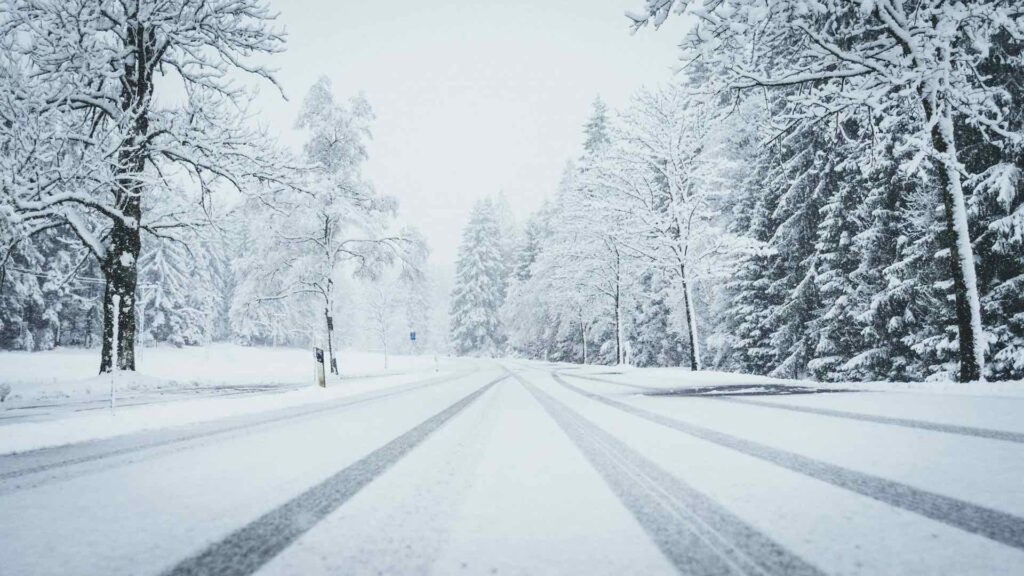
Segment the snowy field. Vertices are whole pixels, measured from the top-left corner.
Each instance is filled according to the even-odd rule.
[[[312,351],[301,348],[248,347],[229,344],[213,344],[208,346],[139,348],[137,360],[138,373],[126,377],[121,388],[125,390],[169,390],[239,385],[300,385],[312,382],[313,366]],[[107,395],[109,391],[109,377],[96,377],[100,352],[96,349],[65,348],[42,352],[0,351],[0,382],[11,385],[12,391],[8,401],[28,401],[94,395]],[[405,372],[434,367],[434,356],[390,356],[385,371],[383,354],[342,349],[338,358],[342,377],[351,377]]]
[[[326,401],[369,390],[401,385],[428,372],[450,373],[451,360],[429,356],[390,356],[385,371],[383,354],[347,350],[340,352],[341,377],[329,377],[326,390],[313,385],[312,352],[296,348],[257,348],[223,344],[200,347],[164,347],[144,349],[138,373],[95,376],[98,350],[64,349],[36,353],[0,352],[0,385],[10,385],[11,393],[0,406],[0,453],[25,450],[254,413]],[[115,410],[109,409],[112,384],[115,391]]]

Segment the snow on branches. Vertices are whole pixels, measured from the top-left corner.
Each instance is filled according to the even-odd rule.
[[[1019,41],[1024,35],[1023,15],[1016,5],[999,0],[952,2],[941,0],[875,0],[856,2],[841,0],[733,0],[706,4],[684,0],[648,0],[644,13],[629,15],[635,29],[650,24],[660,26],[673,12],[687,15],[695,22],[683,42],[681,59],[698,71],[706,92],[720,95],[737,94],[750,89],[779,91],[785,106],[776,113],[782,130],[789,131],[810,123],[834,119],[837,126],[859,113],[872,125],[883,129],[899,124],[908,107],[917,109],[919,119],[907,143],[918,150],[911,168],[926,160],[934,166],[938,191],[936,202],[944,208],[955,297],[962,382],[983,378],[986,341],[982,328],[980,296],[961,173],[963,158],[959,152],[956,129],[959,123],[1016,146],[1024,135],[1008,122],[1009,93],[981,71],[1002,35]]]
[[[0,145],[6,150],[0,165],[5,219],[10,222],[13,241],[51,228],[67,228],[97,262],[105,280],[103,349],[100,370],[134,369],[136,287],[143,232],[159,240],[173,236],[175,230],[196,225],[203,220],[193,207],[208,207],[207,196],[223,184],[245,191],[264,184],[284,182],[275,148],[258,132],[247,128],[241,90],[228,79],[240,72],[273,81],[271,73],[253,59],[283,49],[283,35],[273,27],[274,15],[261,0],[171,0],[160,2],[84,0],[40,2],[5,0],[1,10],[6,15],[0,27],[0,117],[3,123]],[[160,210],[149,210],[153,194],[162,197]]]

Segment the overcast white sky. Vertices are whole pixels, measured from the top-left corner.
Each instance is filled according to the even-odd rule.
[[[667,81],[677,60],[676,45],[683,34],[679,26],[630,35],[625,10],[640,10],[643,0],[464,0],[458,1],[274,0],[272,4],[288,34],[287,52],[272,59],[289,100],[284,102],[273,88],[263,86],[256,102],[264,121],[288,143],[298,145],[302,136],[291,128],[305,92],[321,74],[330,78],[339,99],[364,91],[376,112],[369,174],[379,190],[400,198],[402,219],[416,225],[430,241],[433,264],[447,269],[454,260],[461,228],[475,199],[504,190],[519,219],[537,207],[556,187],[565,162],[579,153],[582,126],[597,93],[612,107],[623,106],[637,89]]]

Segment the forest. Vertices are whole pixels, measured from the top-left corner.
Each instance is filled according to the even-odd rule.
[[[1020,8],[1010,1],[783,0],[698,3],[682,0],[649,0],[626,21],[639,36],[676,17],[688,20],[677,69],[615,111],[596,98],[581,140],[544,206],[518,223],[503,198],[478,200],[465,227],[451,294],[440,270],[427,264],[429,240],[399,217],[398,201],[363,174],[375,115],[366,97],[341,98],[325,76],[306,91],[294,127],[305,140],[293,151],[260,125],[239,78],[280,90],[268,61],[287,46],[265,2],[36,2],[4,1],[0,57],[0,349],[43,350],[65,345],[99,348],[99,371],[134,370],[136,346],[230,341],[251,345],[320,345],[331,352],[344,343],[415,349],[403,335],[418,330],[420,347],[466,355],[515,356],[565,362],[689,367],[828,381],[1024,379],[1024,143]]]
[[[584,128],[585,147],[566,168],[556,194],[519,229],[502,235],[491,202],[481,201],[464,233],[452,306],[452,345],[461,353],[516,354],[555,361],[702,368],[827,381],[1003,380],[1024,378],[1024,197],[1021,99],[1024,95],[1019,8],[1005,2],[780,1],[707,3],[703,10],[686,1],[648,0],[646,11],[629,15],[636,30],[659,26],[677,12],[699,15],[681,46],[680,70],[661,87],[640,91],[626,109],[611,111],[598,99]]]
[[[247,108],[251,93],[237,78],[254,79],[276,89],[273,74],[255,59],[282,51],[285,40],[268,5],[255,1],[200,3],[183,1],[154,3],[54,2],[7,2],[3,4],[0,157],[3,193],[0,197],[0,348],[32,351],[64,346],[99,347],[99,371],[135,370],[135,347],[165,343],[178,346],[224,341],[264,345],[309,345],[312,339],[334,355],[333,315],[340,302],[361,314],[348,314],[341,337],[386,345],[389,335],[430,310],[423,302],[427,248],[417,230],[396,225],[396,199],[377,191],[362,172],[374,115],[365,97],[340,102],[325,76],[307,91],[294,127],[306,136],[301,151],[293,153],[261,128]]]

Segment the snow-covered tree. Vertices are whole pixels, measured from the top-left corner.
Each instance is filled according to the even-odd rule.
[[[248,236],[252,253],[236,274],[243,278],[236,302],[237,317],[244,330],[259,330],[250,319],[273,310],[260,324],[268,326],[300,309],[301,324],[312,330],[308,311],[309,297],[318,301],[332,371],[336,372],[334,330],[336,284],[343,273],[350,273],[359,278],[376,279],[387,266],[397,263],[408,267],[423,259],[417,255],[425,249],[421,239],[410,231],[392,230],[398,203],[394,198],[377,193],[362,174],[362,166],[367,158],[366,142],[370,136],[371,109],[365,99],[357,96],[346,106],[335,101],[329,80],[323,77],[309,90],[295,127],[309,131],[303,150],[307,167],[300,189],[285,188],[250,202],[249,213],[253,215]]]
[[[1021,11],[1013,4],[1000,0],[949,2],[942,0],[866,0],[858,3],[841,0],[780,0],[768,3],[758,0],[739,0],[709,4],[682,0],[647,0],[646,11],[630,16],[637,28],[652,22],[657,27],[673,12],[694,14],[694,23],[683,44],[683,58],[710,68],[710,90],[775,89],[781,91],[788,106],[782,117],[790,127],[830,118],[842,118],[865,108],[881,126],[908,112],[907,102],[917,106],[916,125],[906,141],[917,150],[916,164],[933,166],[937,186],[936,205],[944,208],[956,308],[961,382],[983,378],[985,342],[976,269],[961,171],[964,164],[955,127],[961,122],[994,138],[1018,143],[1022,134],[1007,123],[1007,110],[1012,101],[1009,92],[990,76],[979,73],[998,35],[1024,36]]]
[[[260,134],[247,128],[246,114],[239,106],[242,94],[230,80],[244,74],[272,78],[253,58],[282,50],[282,36],[273,26],[274,16],[261,0],[170,0],[159,2],[92,0],[49,2],[5,0],[0,7],[3,18],[0,57],[0,149],[0,179],[5,193],[0,197],[6,221],[14,225],[12,237],[21,238],[59,228],[65,230],[97,261],[105,282],[100,372],[116,369],[135,369],[136,288],[143,233],[161,239],[196,221],[187,210],[223,184],[243,189],[251,182],[279,179],[273,149]],[[147,196],[159,189],[183,209],[157,213],[147,212]]]
[[[606,197],[593,194],[582,182],[585,174],[594,171],[597,159],[588,153],[578,166],[566,170],[558,194],[545,217],[545,234],[542,248],[529,268],[531,276],[515,290],[519,297],[505,315],[519,318],[517,341],[523,342],[532,335],[546,342],[546,356],[552,359],[619,364],[627,362],[626,330],[634,280],[634,255],[622,242],[629,213],[612,211]]]
[[[383,354],[385,371],[389,366],[389,356],[393,341],[392,335],[399,306],[399,295],[394,284],[380,279],[369,283],[366,300],[368,319],[377,344]]]
[[[456,264],[456,277],[451,299],[450,324],[450,341],[455,352],[463,355],[474,354],[495,355],[502,351],[505,341],[499,314],[503,301],[507,269],[504,261],[499,224],[491,198],[483,198],[474,205],[468,222],[463,231]]]
[[[631,323],[627,331],[627,336],[631,350],[631,364],[642,367],[659,366],[679,366],[685,361],[684,342],[675,323],[671,302],[674,291],[670,281],[664,277],[664,271],[658,268],[650,268],[641,273],[638,283]]]
[[[723,271],[722,265],[742,244],[724,229],[721,211],[730,191],[727,180],[729,155],[722,145],[710,136],[714,131],[708,107],[697,94],[679,85],[659,90],[642,92],[618,122],[605,152],[594,157],[591,169],[583,171],[584,188],[594,197],[592,201],[610,203],[605,212],[627,214],[619,243],[648,266],[655,267],[675,280],[681,300],[690,368],[701,369],[701,340],[694,288],[698,282]]]

